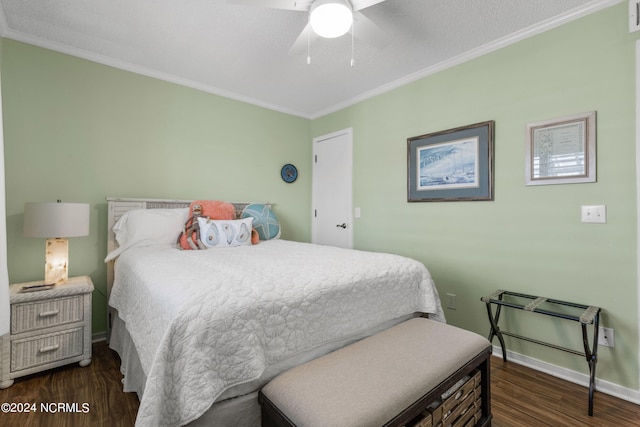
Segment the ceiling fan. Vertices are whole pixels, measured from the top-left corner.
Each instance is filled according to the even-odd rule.
[[[227,0],[228,3],[259,7],[301,11],[309,13],[309,21],[293,44],[289,52],[290,55],[295,55],[309,50],[310,44],[319,37],[332,38],[339,37],[349,32],[355,37],[377,48],[385,48],[389,43],[389,38],[381,28],[359,11],[386,0]],[[309,55],[306,62],[310,62]]]

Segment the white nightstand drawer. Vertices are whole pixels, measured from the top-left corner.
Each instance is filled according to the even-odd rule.
[[[13,305],[11,311],[11,333],[16,334],[20,333],[68,323],[79,322],[83,320],[83,295],[73,295],[75,296],[45,300]]]
[[[83,351],[83,337],[84,329],[81,327],[55,333],[17,340],[11,341],[11,371],[13,372],[77,356],[82,355]]]

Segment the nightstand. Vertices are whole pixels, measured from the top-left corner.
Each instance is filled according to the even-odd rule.
[[[32,292],[20,292],[24,286],[37,285],[43,282],[33,282],[10,285],[11,323],[10,333],[0,337],[0,389],[9,388],[16,378],[75,362],[84,367],[91,363],[91,307],[93,284],[88,276],[68,278],[67,283],[57,285],[50,289]]]

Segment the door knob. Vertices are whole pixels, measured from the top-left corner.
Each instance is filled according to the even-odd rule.
[[[336,227],[342,228],[345,229],[347,228],[347,224],[345,223],[340,224],[336,225]]]

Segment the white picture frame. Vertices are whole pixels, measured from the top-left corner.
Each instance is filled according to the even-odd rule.
[[[527,124],[526,129],[526,162],[525,171],[526,185],[541,185],[596,182],[596,111],[591,111],[579,114]]]

